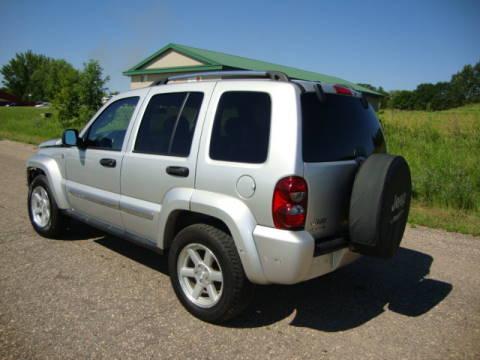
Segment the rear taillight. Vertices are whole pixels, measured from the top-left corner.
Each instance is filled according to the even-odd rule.
[[[272,211],[273,219],[275,227],[281,229],[286,229],[295,230],[304,228],[307,208],[308,193],[307,184],[303,178],[295,176],[290,176],[282,179],[277,183],[273,194]]]
[[[351,89],[348,88],[340,85],[336,85],[332,86],[334,87],[336,94],[347,95],[352,96],[353,94],[351,90]]]

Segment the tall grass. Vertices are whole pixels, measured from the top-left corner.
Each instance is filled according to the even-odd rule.
[[[389,152],[403,155],[407,160],[411,168],[413,185],[413,197],[424,206],[450,208],[475,212],[480,212],[480,104],[439,112],[404,111],[386,110],[380,114],[387,140]]]
[[[0,138],[5,138],[28,143],[37,144],[43,141],[53,138],[57,138],[61,136],[63,130],[56,117],[56,114],[49,108],[19,107],[0,107]],[[45,113],[50,113],[52,117],[46,117]]]

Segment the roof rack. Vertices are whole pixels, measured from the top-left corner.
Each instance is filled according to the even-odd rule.
[[[250,71],[246,70],[244,71],[219,71],[205,72],[191,73],[171,76],[160,80],[155,82],[150,86],[162,85],[166,84],[170,81],[176,80],[201,79],[217,78],[234,79],[240,79],[263,78],[268,78],[272,80],[281,81],[291,81],[285,73],[276,71]]]

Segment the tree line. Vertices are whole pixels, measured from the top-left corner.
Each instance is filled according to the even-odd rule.
[[[427,83],[419,84],[413,91],[401,90],[387,92],[381,87],[376,87],[369,84],[359,84],[381,93],[385,96],[381,101],[380,108],[391,108],[405,110],[421,110],[432,111],[443,110],[461,106],[467,104],[480,102],[480,61],[473,65],[465,65],[462,70],[453,75],[448,82]]]
[[[107,88],[105,86],[110,77],[103,77],[103,70],[97,60],[90,60],[83,64],[83,69],[77,69],[65,60],[52,58],[28,51],[23,53],[19,53],[6,64],[0,68],[0,72],[3,76],[3,84],[6,91],[28,102],[43,101],[50,101],[57,111],[59,120],[64,127],[81,127],[98,109],[102,103],[102,97],[106,95]],[[369,84],[358,84],[385,95],[380,102],[380,108],[391,108],[405,110],[442,110],[460,106],[470,103],[480,102],[480,61],[473,65],[465,65],[462,70],[453,75],[449,82],[426,83],[418,85],[414,91],[400,90],[388,92],[381,87],[376,87]]]
[[[40,54],[36,54],[31,51],[18,53],[6,64],[0,68],[0,72],[3,76],[3,84],[6,91],[28,102],[47,101],[52,103],[58,114],[58,118],[64,128],[82,126],[98,109],[102,104],[102,98],[106,93],[106,84],[110,77],[103,77],[103,70],[97,60],[90,60],[83,64],[83,69],[77,69],[65,60],[51,58]]]

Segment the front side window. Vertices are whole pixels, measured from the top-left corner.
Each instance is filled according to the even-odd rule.
[[[90,148],[104,149],[107,150],[120,151],[122,147],[128,125],[130,121],[139,99],[139,97],[130,97],[116,101],[107,107],[96,119],[89,129],[86,138],[86,146]]]
[[[246,163],[262,163],[266,161],[268,152],[271,112],[271,102],[270,97],[267,93],[234,91],[236,92],[225,92],[221,97],[218,106],[214,122],[211,139],[210,150],[210,158],[217,160]]]
[[[203,99],[203,93],[197,92],[184,93],[179,93],[157,94],[152,97],[146,109],[139,128],[135,145],[134,152],[141,153],[164,155],[187,157],[189,155],[193,136],[197,119]]]

